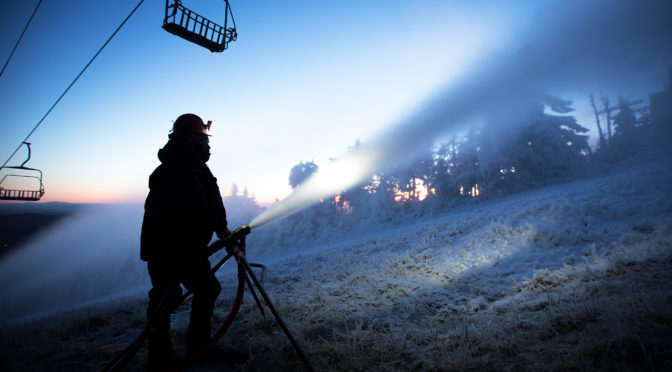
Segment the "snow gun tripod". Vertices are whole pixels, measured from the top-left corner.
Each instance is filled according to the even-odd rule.
[[[208,247],[209,256],[226,246],[227,255],[214,265],[206,278],[213,274],[227,261],[233,256],[238,266],[238,287],[232,308],[223,325],[203,348],[189,356],[172,369],[171,372],[182,371],[194,362],[207,354],[223,336],[230,326],[242,303],[246,282],[263,317],[266,317],[254,287],[256,287],[288,339],[309,371],[314,371],[298,344],[293,337],[268,296],[261,283],[253,271],[252,267],[262,268],[262,282],[265,272],[265,266],[257,263],[249,263],[246,258],[246,248],[245,237],[252,231],[248,225],[244,225],[231,233],[227,238],[219,240]],[[153,330],[160,319],[168,315],[190,296],[194,291],[188,290],[177,303],[171,303],[168,296],[169,290],[161,299],[156,309],[139,336],[128,347],[106,366],[102,370],[102,372],[115,371],[120,371],[127,366],[140,348],[152,329]],[[171,284],[171,288],[180,285],[181,280],[185,273],[180,273]]]

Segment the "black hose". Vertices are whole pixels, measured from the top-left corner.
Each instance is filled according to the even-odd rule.
[[[167,307],[170,290],[168,290],[161,299],[156,309],[150,318],[139,336],[130,344],[114,359],[107,364],[100,372],[119,371],[126,367],[136,354],[151,331],[155,326],[158,320],[172,312],[173,307]],[[206,278],[208,278],[212,275],[227,261],[233,256],[230,252],[213,267]],[[169,288],[171,289],[180,284],[181,280],[186,273],[180,272],[173,281]],[[182,295],[178,303],[172,306],[178,306],[186,300],[193,292],[193,290],[189,290]]]
[[[296,350],[300,358],[309,371],[313,372],[314,368],[310,364],[302,350],[295,340],[265,291],[261,283],[252,270],[252,266],[263,268],[262,277],[265,272],[265,266],[260,264],[248,263],[245,256],[245,236],[249,231],[249,227],[245,226],[239,230],[247,228],[238,238],[237,246],[230,248],[228,254],[209,271],[211,276],[230,258],[234,256],[238,264],[238,287],[233,306],[223,325],[205,346],[200,350],[184,359],[181,363],[171,370],[171,372],[181,371],[188,367],[195,361],[206,355],[224,335],[231,325],[242,304],[246,282],[251,278],[254,284],[292,345]],[[162,317],[170,313],[174,308],[168,306],[168,290],[161,299],[157,308],[138,338],[132,343],[118,356],[101,371],[119,371],[127,365],[137,352],[157,321]],[[224,246],[224,242],[220,240],[212,244],[209,248],[213,252]],[[178,306],[194,292],[190,289],[182,297],[178,303],[172,306]],[[179,285],[184,274],[180,272],[171,285]],[[250,284],[251,291],[260,310],[264,315],[260,302]]]
[[[238,257],[235,258],[239,261],[238,266],[238,288],[234,302],[234,303],[230,312],[222,327],[218,331],[204,347],[185,359],[178,365],[169,371],[174,372],[181,371],[190,366],[195,361],[206,355],[224,335],[232,323],[242,303],[245,286],[245,273]]]

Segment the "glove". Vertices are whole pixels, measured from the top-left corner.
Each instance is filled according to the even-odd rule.
[[[229,229],[225,227],[224,229],[216,232],[217,235],[220,240],[222,240],[227,239],[230,235],[231,233]]]

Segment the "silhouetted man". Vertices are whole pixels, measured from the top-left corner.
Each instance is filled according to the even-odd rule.
[[[149,349],[148,362],[150,370],[165,370],[177,363],[178,359],[173,349],[169,335],[170,316],[181,296],[180,283],[188,289],[194,289],[187,339],[187,354],[191,354],[201,349],[210,340],[210,319],[221,287],[214,275],[209,275],[210,265],[206,251],[214,231],[220,239],[229,235],[225,210],[216,180],[206,164],[210,156],[208,128],[201,118],[193,114],[184,114],[176,119],[167,144],[157,153],[161,163],[151,175],[149,179],[150,190],[145,203],[145,210],[141,238],[141,259],[147,262],[153,288],[149,291],[148,320],[152,315],[165,295],[170,306],[149,336]]]

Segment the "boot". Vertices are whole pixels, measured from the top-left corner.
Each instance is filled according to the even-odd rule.
[[[153,372],[163,372],[168,371],[177,365],[180,360],[174,350],[170,341],[157,342],[150,339],[148,354],[148,371]]]
[[[148,334],[148,370],[152,372],[167,371],[178,364],[179,359],[173,348],[170,338],[170,317],[166,316],[158,321],[156,327]]]
[[[229,349],[224,349],[214,346],[203,358],[205,361],[217,363],[223,363],[238,364],[247,362],[249,358],[249,353],[245,351]]]
[[[186,346],[186,350],[188,357],[200,351],[209,342],[210,338],[210,322],[196,321],[192,320],[188,326]]]

